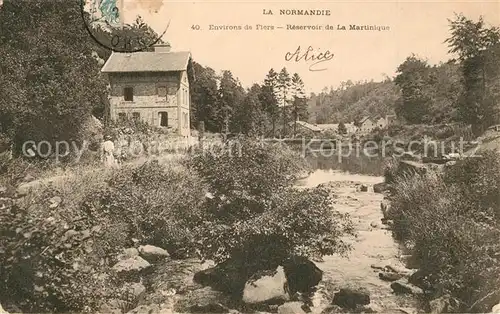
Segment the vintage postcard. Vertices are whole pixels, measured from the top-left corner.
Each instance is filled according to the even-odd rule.
[[[57,0],[0,0],[0,313],[280,313],[500,313],[500,1],[405,0],[303,1]]]

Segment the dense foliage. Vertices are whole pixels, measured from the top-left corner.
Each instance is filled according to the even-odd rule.
[[[206,130],[213,132],[224,132],[239,133],[254,136],[267,136],[276,135],[279,128],[281,134],[290,134],[297,129],[289,127],[290,122],[297,120],[307,120],[308,113],[303,81],[296,72],[291,77],[285,67],[278,73],[271,69],[262,84],[255,84],[246,90],[241,85],[238,79],[229,71],[225,70],[219,75],[209,67],[204,67],[198,63],[194,63],[195,78],[191,84],[192,104],[192,115],[191,124],[197,127],[202,120]]]
[[[203,220],[198,225],[196,234],[200,236],[201,252],[206,258],[222,261],[231,258],[246,260],[250,264],[260,262],[260,266],[264,268],[274,267],[292,252],[307,255],[322,255],[345,251],[346,247],[339,238],[343,233],[350,231],[350,225],[344,216],[332,210],[329,193],[321,188],[299,191],[292,187],[293,181],[303,169],[302,160],[286,147],[267,145],[249,140],[240,140],[231,147],[216,147],[212,153],[197,152],[187,164],[197,171],[209,186],[209,190],[212,196],[205,209]]]
[[[462,161],[447,169],[441,174],[434,173],[406,176],[399,176],[389,172],[394,183],[393,190],[394,194],[388,218],[394,219],[396,236],[410,245],[411,251],[424,275],[434,296],[448,294],[459,301],[460,306],[454,310],[458,312],[488,312],[492,306],[500,301],[498,290],[500,273],[500,247],[498,241],[500,237],[500,191],[499,187],[500,159],[496,152],[491,151],[483,154],[482,158],[472,158]]]

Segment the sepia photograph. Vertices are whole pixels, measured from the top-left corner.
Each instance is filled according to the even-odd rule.
[[[203,0],[0,0],[0,314],[27,313],[171,314],[175,313],[288,314],[377,313],[405,314],[434,313],[500,313],[500,0]]]

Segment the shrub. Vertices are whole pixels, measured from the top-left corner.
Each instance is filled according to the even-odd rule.
[[[2,212],[0,218],[1,230],[0,249],[3,253],[0,264],[1,292],[1,302],[13,302],[23,310],[39,312],[54,311],[78,311],[95,308],[104,298],[120,296],[117,280],[108,270],[113,261],[111,257],[122,247],[126,237],[126,227],[109,218],[103,219],[89,215],[78,206],[85,194],[98,191],[103,183],[105,175],[96,172],[77,176],[62,183],[50,186],[36,194],[31,194]],[[49,208],[49,199],[55,196],[61,197],[62,203],[56,208]]]
[[[500,301],[500,295],[498,291],[500,272],[500,245],[497,241],[500,237],[499,200],[499,186],[500,160],[496,153],[485,153],[481,159],[469,159],[459,162],[441,174],[431,173],[424,175],[419,174],[398,176],[394,184],[394,194],[389,215],[394,220],[396,237],[411,244],[411,251],[420,267],[437,294],[448,293],[459,301],[460,305],[456,310],[464,312],[485,312],[490,310],[492,306]]]
[[[3,253],[0,261],[1,303],[12,302],[25,311],[31,312],[76,311],[96,311],[103,302],[112,299],[124,300],[130,306],[134,306],[133,300],[127,299],[123,282],[124,278],[118,278],[110,269],[117,261],[118,253],[134,244],[134,238],[142,243],[157,245],[173,251],[173,256],[178,251],[190,253],[193,246],[192,233],[188,232],[185,222],[195,217],[198,204],[204,197],[204,188],[199,179],[184,168],[174,164],[166,167],[153,163],[148,163],[141,166],[121,169],[116,171],[90,168],[71,174],[65,179],[26,197],[0,214],[0,249]],[[61,197],[62,201],[58,207],[50,208],[49,199],[55,196]]]
[[[135,238],[141,242],[159,246],[165,248],[175,256],[193,252],[193,244],[192,235],[188,229],[189,224],[196,220],[197,210],[204,199],[206,188],[198,177],[191,171],[175,163],[163,166],[154,161],[146,163],[139,167],[124,168],[115,174],[108,183],[108,187],[96,195],[88,195],[86,206],[96,214],[103,213],[127,224],[130,228],[129,238]]]
[[[340,239],[340,235],[351,231],[349,221],[346,217],[332,211],[329,193],[321,188],[297,191],[293,186],[295,180],[305,166],[304,160],[285,146],[259,143],[248,139],[235,141],[235,146],[217,146],[211,153],[196,151],[187,162],[188,166],[196,170],[209,186],[210,191],[213,196],[205,205],[201,222],[196,222],[194,233],[201,245],[199,249],[204,257],[221,262],[230,258],[244,261],[250,267],[255,267],[255,270],[272,268],[293,252],[307,256],[329,254],[345,251],[346,247]]]

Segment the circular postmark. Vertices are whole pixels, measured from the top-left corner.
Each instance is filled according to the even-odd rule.
[[[161,34],[156,34],[142,19],[141,15],[136,15],[135,19],[130,24],[125,22],[124,0],[79,0],[80,4],[81,14],[84,25],[92,39],[97,42],[100,46],[115,52],[137,52],[146,50],[156,44],[161,42],[161,39],[166,32],[170,23],[170,20]]]

